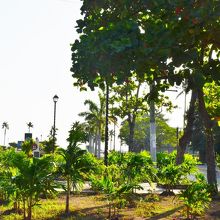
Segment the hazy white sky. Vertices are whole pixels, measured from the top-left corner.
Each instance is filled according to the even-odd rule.
[[[45,139],[49,133],[50,128],[53,124],[53,97],[56,93],[59,97],[57,105],[56,127],[58,128],[58,144],[65,147],[65,142],[72,122],[79,119],[78,113],[85,110],[83,103],[86,97],[92,99],[91,93],[80,93],[77,89],[72,86],[73,81],[70,70],[71,64],[71,55],[70,44],[78,37],[75,30],[76,20],[80,18],[80,14],[81,0],[0,0],[0,102],[0,126],[6,120],[9,124],[10,129],[8,130],[6,140],[10,142],[24,139],[24,133],[28,131],[26,123],[30,121],[34,124],[33,132],[32,136]],[[180,107],[172,116],[171,125],[181,127],[183,110]],[[3,144],[3,131],[1,128],[0,133],[0,145]],[[183,97],[178,100],[179,104],[183,103]]]

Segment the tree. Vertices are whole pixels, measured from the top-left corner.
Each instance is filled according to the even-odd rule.
[[[54,138],[53,133],[54,131],[53,126],[50,131],[48,137],[47,135],[48,139],[43,141],[43,142],[40,143],[40,147],[43,151],[46,154],[50,154],[55,152],[58,146],[58,145],[55,144],[55,146],[54,143]],[[55,136],[55,142],[56,144],[56,134]],[[57,127],[56,129],[55,133],[57,131]]]
[[[93,143],[95,142],[97,145],[95,144],[95,155],[99,157],[97,158],[100,158],[101,146],[101,141],[104,127],[105,121],[104,119],[105,115],[105,100],[103,96],[99,92],[99,106],[91,100],[86,100],[84,103],[84,104],[89,106],[89,111],[87,111],[79,113],[79,116],[81,116],[85,118],[85,119],[88,123],[90,127],[90,137],[88,138],[92,138],[92,135],[95,135]]]
[[[67,184],[66,185],[66,206],[65,211],[68,215],[69,211],[69,201],[70,193],[72,186],[84,180],[85,174],[93,168],[93,161],[94,161],[93,157],[86,152],[86,150],[83,150],[79,148],[79,144],[86,141],[87,140],[87,136],[83,125],[78,122],[74,122],[71,129],[69,132],[69,136],[67,140],[69,143],[67,149],[59,148],[57,152],[62,158],[62,159],[58,165],[59,167],[59,172],[65,179]]]
[[[41,195],[45,194],[53,194],[57,191],[54,190],[59,186],[54,181],[54,170],[53,161],[51,157],[36,158],[30,158],[21,153],[24,152],[19,152],[14,155],[12,162],[13,166],[17,169],[16,175],[14,177],[12,181],[15,185],[18,196],[21,200],[23,204],[24,214],[24,219],[31,220],[32,216],[32,208],[38,204]],[[27,217],[26,215],[27,212]]]
[[[137,117],[136,126],[134,130],[134,144],[137,152],[139,152],[145,150],[150,150],[149,145],[150,147],[150,128],[149,130],[150,124],[150,120],[149,116],[145,114]],[[169,146],[175,147],[177,143],[176,132],[176,128],[172,128],[167,124],[167,120],[164,119],[162,115],[160,115],[156,118],[157,130],[157,145],[158,151],[161,151],[165,146],[165,148]],[[119,136],[126,144],[129,142],[128,135],[129,131],[128,126],[128,122],[124,121],[120,130],[120,134]]]
[[[206,130],[208,155],[208,182],[216,186],[213,140],[212,131],[212,123],[205,107],[204,100],[203,87],[205,82],[219,81],[220,70],[219,61],[219,52],[220,42],[218,37],[219,29],[219,4],[217,0],[207,1],[199,1],[195,0],[182,2],[178,0],[165,2],[163,0],[157,1],[139,1],[138,2],[124,0],[116,2],[104,0],[102,1],[84,1],[81,11],[84,16],[83,19],[78,20],[77,30],[80,35],[80,39],[75,42],[72,46],[72,59],[73,63],[72,67],[73,77],[77,79],[77,84],[81,86],[88,84],[91,88],[107,81],[109,86],[115,81],[119,84],[124,82],[135,71],[139,77],[145,77],[150,85],[153,81],[155,85],[151,92],[153,98],[157,98],[160,91],[164,91],[168,85],[180,85],[183,81],[188,80],[188,90],[195,89],[198,94],[199,106],[199,111],[202,116]]]
[[[4,146],[5,146],[6,132],[9,128],[9,126],[8,122],[3,122],[2,127],[3,130],[4,128]]]
[[[134,134],[136,123],[136,119],[142,115],[147,113],[149,110],[149,100],[146,98],[150,95],[146,92],[148,85],[144,81],[139,79],[134,73],[133,76],[127,79],[127,81],[121,85],[115,86],[115,84],[112,88],[111,102],[112,102],[116,105],[112,109],[113,114],[128,122],[129,130],[128,136],[129,140],[127,143],[129,147],[129,151],[138,152],[139,150],[135,148],[134,139]],[[156,104],[158,108],[165,106],[167,110],[171,111],[172,103],[168,99],[168,97],[161,95],[157,98]]]
[[[93,20],[93,11],[89,9],[89,4],[87,9],[87,3],[85,1],[81,12],[86,14],[86,21],[80,20],[78,22],[79,27],[77,31],[81,34],[83,32],[80,38],[80,42],[78,39],[72,46],[72,57],[73,65],[71,69],[73,73],[73,77],[77,79],[76,85],[81,87],[81,89],[84,89],[84,85],[88,85],[92,90],[96,86],[105,87],[106,95],[106,112],[105,135],[105,162],[107,165],[108,143],[108,108],[109,92],[109,88],[115,80],[115,74],[120,71],[120,79],[118,78],[118,82],[122,82],[125,75],[127,76],[127,71],[129,74],[131,68],[132,59],[130,59],[130,62],[123,60],[121,56],[132,55],[132,50],[129,45],[121,49],[120,48],[120,41],[118,44],[118,40],[124,40],[127,42],[126,38],[130,35],[133,36],[132,30],[138,31],[138,25],[132,27],[129,21],[116,27],[112,25],[111,29],[115,31],[112,35],[111,33],[112,40],[104,42],[103,39],[109,38],[108,34],[111,32],[106,31],[102,26],[92,27],[96,22],[96,20]],[[89,22],[91,25],[88,30],[84,29],[84,24]],[[106,51],[110,48],[115,51]],[[126,30],[121,27],[128,27]],[[90,14],[92,19],[89,19]],[[91,35],[88,33],[94,33]],[[106,22],[109,20],[107,18]],[[129,66],[130,68],[126,68]]]
[[[30,128],[33,128],[34,127],[32,122],[28,122],[27,124],[29,132],[30,134]]]
[[[127,80],[124,84],[112,87],[112,93],[111,102],[115,104],[113,108],[112,109],[112,113],[117,116],[128,122],[129,128],[129,135],[128,133],[129,140],[127,143],[129,147],[129,151],[131,151],[135,152],[136,150],[134,144],[134,132],[137,115],[147,111],[147,109],[148,109],[146,100],[144,100],[144,98],[146,94],[142,94],[141,90],[142,82],[137,80],[137,78],[133,77]]]

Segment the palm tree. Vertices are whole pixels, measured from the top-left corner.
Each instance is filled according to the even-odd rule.
[[[37,205],[39,205],[40,197],[43,195],[49,195],[47,194],[53,195],[56,191],[55,189],[59,186],[55,181],[53,161],[53,157],[32,158],[28,158],[23,152],[19,152],[13,155],[15,156],[11,159],[12,164],[16,171],[16,174],[12,180],[12,183],[15,184],[15,189],[21,202],[23,202],[23,211],[24,219],[31,220],[32,218],[32,208]]]
[[[86,150],[83,150],[79,148],[79,144],[87,141],[87,135],[85,131],[85,127],[84,124],[80,124],[79,122],[75,122],[72,127],[69,133],[69,136],[67,140],[69,143],[67,149],[62,148],[58,148],[58,149],[57,153],[62,156],[63,159],[61,163],[59,163],[59,172],[63,177],[66,181],[66,207],[65,211],[68,215],[69,211],[69,200],[71,188],[78,183],[83,181],[85,174],[92,169],[93,165],[93,161],[92,157],[90,157]]]
[[[79,117],[80,116],[84,117],[86,121],[87,121],[91,128],[90,131],[90,139],[94,134],[94,141],[93,141],[95,144],[95,155],[99,157],[97,158],[100,158],[101,146],[101,140],[103,132],[105,121],[105,99],[99,92],[99,105],[98,105],[91,100],[85,100],[84,104],[89,106],[89,111],[87,111],[79,113]]]
[[[5,146],[6,132],[7,129],[9,129],[9,124],[7,122],[3,122],[2,127],[3,130],[4,128],[4,146]]]
[[[32,122],[28,122],[27,124],[29,132],[30,134],[30,128],[33,128],[34,127]]]

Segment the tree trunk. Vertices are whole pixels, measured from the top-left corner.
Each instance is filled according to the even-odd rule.
[[[207,179],[209,184],[213,186],[213,192],[214,196],[218,192],[217,185],[216,168],[215,157],[214,142],[213,137],[213,133],[212,129],[214,125],[206,109],[204,99],[204,94],[202,90],[198,90],[199,110],[199,112],[203,121],[205,127],[206,141],[206,150],[207,170]]]
[[[102,157],[101,156],[101,127],[99,127],[98,130],[98,158]]]
[[[93,154],[94,153],[93,150],[93,145],[92,141],[93,139],[91,134],[89,134],[89,146],[88,151]]]
[[[109,134],[108,129],[108,123],[109,119],[108,121],[109,107],[109,86],[107,80],[106,83],[106,114],[105,129],[105,144],[104,159],[104,163],[107,167],[108,163],[108,134],[109,136],[108,132]]]
[[[67,177],[67,185],[66,200],[66,204],[65,213],[68,214],[69,214],[69,205],[70,191],[70,179],[71,178]]]
[[[113,144],[114,142],[113,146],[115,147],[113,149],[115,152],[116,148],[116,122],[114,122],[114,140]]]
[[[5,145],[6,133],[6,129],[5,127],[4,134],[4,147]]]
[[[156,162],[157,161],[156,154],[156,130],[155,113],[155,105],[154,100],[151,100],[150,103],[150,151],[151,157],[153,162]],[[150,90],[151,92],[154,85],[153,83],[150,87]]]
[[[184,132],[183,136],[179,139],[179,144],[177,147],[177,152],[176,163],[177,165],[182,163],[183,161],[186,148],[186,147],[189,143],[191,139],[193,130],[193,123],[195,119],[194,113],[195,111],[195,105],[197,98],[197,92],[193,90],[191,96],[190,104],[189,109],[186,114],[187,123],[185,129],[184,127]]]
[[[23,198],[23,214],[24,220],[26,219],[26,209],[25,202],[25,198]]]
[[[28,214],[27,219],[30,220],[31,220],[32,216],[32,198],[29,198],[28,207]]]
[[[98,136],[97,131],[94,138],[94,146],[95,144],[94,149],[95,147],[94,152],[96,158],[98,154],[97,155],[98,147],[98,143],[97,139],[98,141]]]
[[[129,148],[129,152],[136,152],[136,150],[134,146],[134,133],[135,123],[132,121],[128,120],[129,128],[129,143],[128,141]]]

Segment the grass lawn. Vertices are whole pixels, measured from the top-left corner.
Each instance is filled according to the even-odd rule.
[[[79,220],[84,219],[86,220],[107,219],[108,215],[108,207],[107,202],[103,196],[104,195],[95,195],[81,194],[79,195],[72,195],[70,199],[70,208],[71,212],[69,216],[65,216],[64,212],[65,208],[65,196],[61,195],[54,199],[42,199],[40,202],[41,205],[38,206],[33,209],[33,219],[36,220],[40,219],[49,220],[62,220],[60,219],[71,220],[77,219]],[[146,219],[157,220],[161,219],[166,220],[173,220],[184,219],[184,214],[183,204],[179,201],[177,197],[171,196],[166,197],[162,196],[153,195],[139,195],[132,199],[133,202],[126,207],[122,209],[120,209],[116,219],[137,220]],[[0,205],[0,219],[15,220],[23,219],[22,214],[18,214],[14,212],[12,204],[5,205]],[[207,210],[206,215],[198,219],[220,219],[220,201],[213,201],[211,205],[209,210]]]

